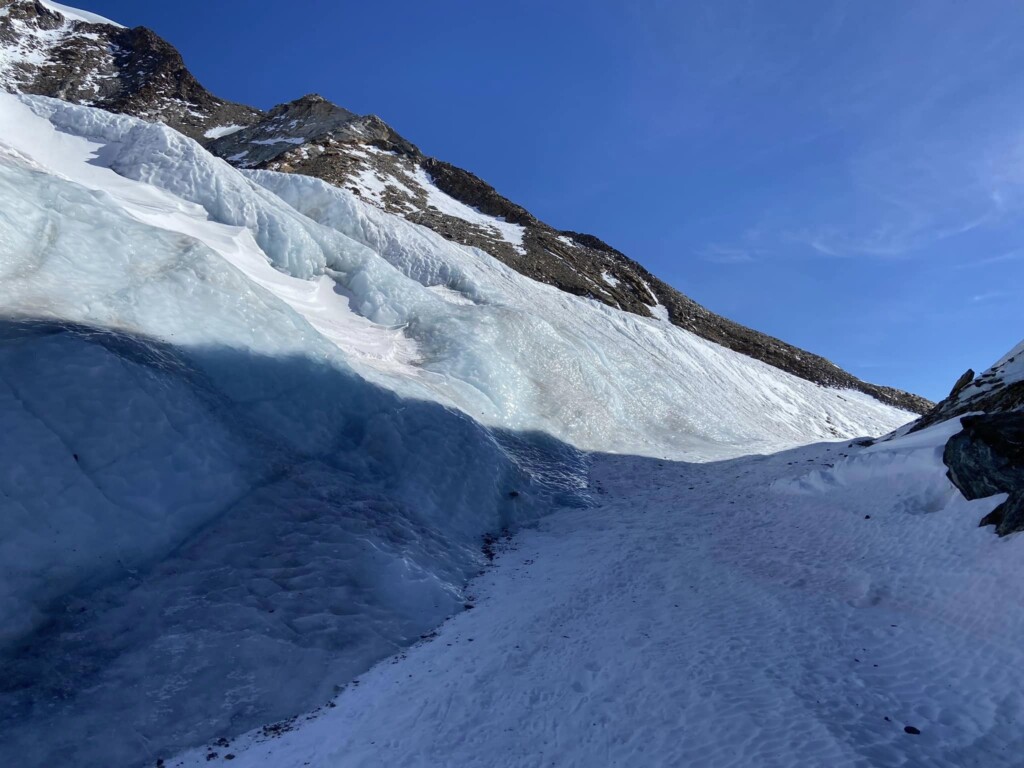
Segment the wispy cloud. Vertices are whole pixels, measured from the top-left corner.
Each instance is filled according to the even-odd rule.
[[[973,295],[969,298],[971,303],[990,303],[1006,299],[1019,297],[1022,294],[1018,291],[1009,291],[997,290]]]
[[[830,257],[846,257],[865,256],[885,258],[905,258],[925,251],[928,247],[970,232],[989,223],[997,221],[999,217],[994,211],[987,211],[973,218],[946,225],[937,223],[938,211],[934,215],[924,210],[912,210],[904,206],[908,211],[904,222],[879,227],[866,234],[843,233],[834,229],[808,230],[784,233],[783,237],[786,241],[803,245],[818,254]]]
[[[869,41],[876,48],[870,58],[839,59],[845,88],[822,88],[822,114],[845,131],[844,153],[836,167],[842,200],[814,217],[802,230],[785,236],[818,255],[897,258],[921,255],[937,244],[1024,216],[1024,90],[1019,83],[1019,51],[1014,32],[991,16],[977,14],[965,7],[937,17],[927,3],[908,3],[906,13],[898,14]]]
[[[705,261],[717,264],[745,264],[755,262],[757,250],[746,248],[725,246],[718,244],[710,244],[697,253]]]
[[[1016,249],[966,262],[957,265],[957,269],[974,269],[995,264],[1000,264],[1017,261],[1024,260],[1024,249]]]

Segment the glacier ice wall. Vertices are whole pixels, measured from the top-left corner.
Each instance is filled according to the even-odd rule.
[[[0,764],[130,765],[225,732],[279,719],[321,702],[372,662],[405,646],[463,606],[463,583],[480,567],[480,536],[528,520],[553,504],[576,501],[582,466],[574,452],[542,436],[497,434],[442,404],[400,397],[360,376],[301,315],[195,238],[148,224],[128,215],[109,192],[92,190],[9,155],[0,158],[0,374],[0,652],[6,673],[0,687]]]
[[[662,321],[637,317],[529,280],[480,251],[447,242],[437,234],[366,205],[349,192],[310,177],[262,172],[241,173],[205,152],[199,145],[167,128],[54,101],[30,99],[32,109],[60,131],[98,143],[96,161],[125,178],[136,180],[201,206],[211,221],[244,228],[275,269],[301,279],[328,274],[348,297],[353,313],[384,327],[400,327],[419,349],[416,364],[398,367],[385,384],[392,389],[447,402],[489,425],[545,432],[582,448],[697,459],[776,449],[815,438],[836,438],[890,430],[910,417],[862,394],[823,388],[719,346]]]

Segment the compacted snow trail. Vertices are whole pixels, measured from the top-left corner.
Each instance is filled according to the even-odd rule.
[[[1024,679],[1019,642],[1024,592],[1013,575],[1024,541],[998,540],[975,522],[994,502],[965,502],[944,485],[933,439],[900,451],[825,443],[770,456],[693,465],[635,457],[595,456],[590,471],[596,506],[557,513],[516,537],[471,588],[474,604],[423,642],[368,672],[321,711],[167,761],[168,765],[204,765],[229,759],[233,766],[928,766],[1015,765],[1024,743],[1019,727]]]

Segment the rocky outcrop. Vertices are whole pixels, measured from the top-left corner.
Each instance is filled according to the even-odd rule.
[[[969,385],[972,383],[975,377],[975,372],[971,369],[967,369],[955,383],[948,397],[955,397]]]
[[[1002,536],[1024,529],[1024,411],[968,416],[961,419],[962,431],[950,438],[944,450],[943,460],[948,469],[947,476],[968,500],[984,498],[1001,493],[1008,493],[1010,497],[981,521],[982,525],[995,525],[997,533]]]
[[[964,414],[981,412],[991,414],[1004,413],[1024,409],[1024,342],[1013,351],[980,376],[974,379],[972,370],[965,373],[953,388],[949,396],[936,405],[914,424],[911,431],[916,431]],[[964,384],[967,373],[971,373],[971,380]]]
[[[306,174],[349,190],[385,210],[432,229],[450,241],[479,248],[529,278],[637,315],[671,323],[709,340],[813,382],[829,387],[853,389],[910,412],[925,413],[933,404],[903,391],[865,383],[823,358],[716,315],[649,273],[643,266],[594,236],[555,228],[543,222],[472,173],[424,154],[377,116],[359,116],[314,94],[276,107],[268,113],[216,98],[197,82],[174,47],[146,28],[126,29],[112,25],[71,21],[33,0],[0,0],[0,45],[9,50],[25,48],[30,54],[0,61],[0,84],[10,90],[47,95],[165,123],[206,144],[213,153],[240,167]]]
[[[291,150],[331,139],[338,145],[374,145],[386,150],[418,155],[417,148],[402,138],[381,120],[374,116],[360,116],[328,101],[317,94],[309,94],[294,101],[274,107],[257,123],[207,143],[213,153],[225,158],[231,158],[232,163],[245,168],[258,168]]]

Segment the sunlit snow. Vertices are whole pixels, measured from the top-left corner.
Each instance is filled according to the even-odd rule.
[[[215,139],[230,135],[243,129],[244,126],[232,124],[233,125],[216,126],[211,128],[204,132],[204,137],[210,139]]]

